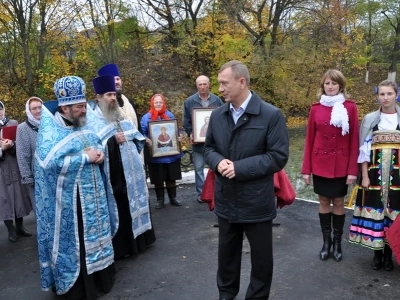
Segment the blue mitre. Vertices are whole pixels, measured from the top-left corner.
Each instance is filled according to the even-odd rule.
[[[69,76],[58,79],[55,83],[54,86],[54,92],[57,98],[58,102],[58,106],[62,106],[76,104],[86,102],[86,85],[84,81],[80,77],[74,76]]]

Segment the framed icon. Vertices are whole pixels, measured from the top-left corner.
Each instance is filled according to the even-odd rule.
[[[205,108],[193,108],[192,111],[192,128],[193,142],[196,143],[204,143],[205,141],[207,131],[211,113],[216,107],[207,107]]]
[[[179,140],[179,131],[177,121],[176,119],[172,120],[168,120],[152,121],[148,123],[149,138],[150,138],[152,142],[151,151],[151,157],[161,157],[175,155],[181,152]]]

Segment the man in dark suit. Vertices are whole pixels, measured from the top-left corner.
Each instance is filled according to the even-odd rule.
[[[206,138],[204,150],[205,162],[216,172],[215,189],[215,212],[218,217],[219,231],[218,265],[217,280],[220,299],[234,299],[239,292],[240,282],[241,256],[244,232],[248,239],[251,249],[251,263],[252,267],[249,285],[245,299],[268,299],[271,285],[273,270],[272,231],[272,221],[276,216],[273,175],[284,167],[288,159],[288,135],[284,117],[280,110],[274,106],[265,102],[254,92],[249,89],[250,77],[247,67],[239,61],[230,61],[221,67],[218,75],[219,89],[227,103],[212,112]]]

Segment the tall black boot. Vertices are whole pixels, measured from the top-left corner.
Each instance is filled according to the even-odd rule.
[[[156,198],[157,198],[157,202],[155,206],[155,209],[160,209],[164,207],[164,187],[160,188],[155,188]]]
[[[332,216],[333,226],[332,224],[333,230],[333,256],[335,260],[335,261],[339,262],[342,260],[342,256],[341,241],[342,241],[343,229],[345,221],[345,215],[339,215],[333,214]]]
[[[171,205],[177,206],[181,206],[183,204],[178,200],[176,198],[176,186],[172,187],[167,187],[167,191]]]
[[[382,268],[383,250],[374,250],[374,256],[371,267],[375,270],[380,270]]]
[[[4,223],[8,230],[8,237],[9,241],[14,243],[15,242],[18,240],[17,232],[15,226],[14,228],[13,221],[11,220],[4,220]]]
[[[392,259],[392,250],[388,244],[385,244],[385,246],[383,256],[383,267],[384,267],[386,271],[391,271],[395,268],[394,267]]]
[[[319,217],[320,221],[321,229],[323,236],[323,244],[322,248],[320,252],[320,259],[324,261],[328,259],[330,254],[330,249],[332,244],[331,233],[331,213],[324,213],[326,214],[319,213]]]
[[[16,225],[17,234],[20,236],[28,237],[32,236],[32,234],[24,228],[23,223],[23,218],[21,217],[15,219]]]

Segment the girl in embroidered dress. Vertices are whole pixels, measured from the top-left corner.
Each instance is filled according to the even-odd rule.
[[[380,105],[379,110],[366,115],[362,122],[360,136],[360,152],[358,160],[362,167],[361,180],[358,191],[350,231],[349,241],[369,248],[374,250],[374,257],[372,263],[372,269],[379,270],[383,267],[388,271],[393,271],[392,251],[385,239],[385,233],[399,214],[400,210],[400,160],[399,156],[400,146],[400,107],[395,103],[398,96],[398,88],[395,82],[385,80],[378,85],[377,94]]]
[[[355,183],[358,172],[358,166],[357,162],[359,129],[357,108],[353,100],[349,100],[345,87],[345,78],[339,70],[328,70],[321,79],[318,95],[319,102],[312,105],[309,115],[306,135],[306,139],[302,171],[304,181],[307,185],[311,184],[311,173],[313,180],[314,192],[319,196],[319,216],[323,239],[323,246],[320,252],[320,260],[327,260],[330,255],[330,249],[333,243],[333,257],[338,263],[342,258],[341,241],[345,219],[344,204],[344,198],[347,193],[348,185]],[[331,214],[331,203],[334,207]],[[331,234],[333,226],[333,241]]]

